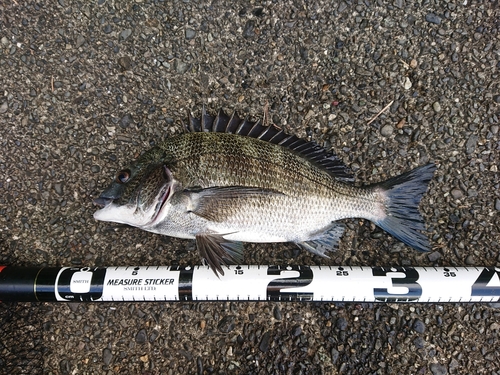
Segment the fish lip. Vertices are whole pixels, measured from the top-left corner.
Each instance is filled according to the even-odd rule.
[[[171,183],[169,185],[165,191],[160,199],[161,203],[152,218],[148,224],[148,225],[152,225],[156,224],[156,222],[165,204],[169,199],[171,195],[172,187]]]
[[[101,208],[103,208],[109,205],[113,202],[113,199],[111,198],[103,197],[101,196],[93,200],[93,204]]]
[[[158,218],[165,204],[170,198],[174,191],[174,189],[175,181],[171,172],[165,165],[163,165],[164,173],[166,174],[167,178],[167,187],[160,199],[161,203],[148,224],[148,225],[152,225],[156,224]]]

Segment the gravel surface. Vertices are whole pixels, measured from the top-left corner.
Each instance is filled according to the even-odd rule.
[[[19,265],[187,265],[201,262],[191,242],[94,221],[92,199],[104,188],[120,166],[167,136],[180,132],[189,110],[199,115],[202,104],[213,114],[219,107],[258,119],[267,103],[272,121],[294,134],[310,138],[333,149],[352,167],[358,182],[376,182],[434,160],[439,166],[422,206],[432,241],[432,253],[415,253],[367,221],[350,220],[340,248],[328,261],[300,251],[288,244],[248,245],[244,260],[250,264],[467,266],[500,266],[499,190],[500,42],[500,13],[497,1],[402,1],[220,1],[206,2],[74,0],[41,3],[19,0],[0,2],[0,263]],[[0,304],[0,372],[8,374],[436,374],[498,374],[500,311],[493,305],[469,304],[398,305],[388,304],[273,303]],[[369,120],[391,102],[390,108],[369,125]]]

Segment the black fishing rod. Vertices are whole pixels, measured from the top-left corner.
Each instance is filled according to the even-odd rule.
[[[224,267],[224,275],[216,276],[208,266],[183,267],[175,266],[83,267],[30,267],[0,266],[0,301],[43,301],[47,302],[70,301],[86,302],[127,301],[160,301],[164,302],[179,301],[307,301],[330,302],[388,302],[393,303],[496,302],[500,300],[500,269],[485,267],[365,267],[343,266],[260,266],[240,265]]]

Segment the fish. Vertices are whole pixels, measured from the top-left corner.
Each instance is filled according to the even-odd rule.
[[[405,244],[419,251],[431,251],[419,205],[436,168],[434,162],[424,165],[382,182],[359,186],[355,185],[352,173],[335,152],[326,150],[316,143],[291,135],[274,125],[239,117],[236,113],[228,116],[222,109],[213,117],[203,108],[200,119],[189,114],[186,132],[166,139],[144,153],[126,167],[118,171],[111,184],[93,201],[100,208],[93,214],[96,220],[130,225],[149,232],[186,239],[194,239],[199,253],[217,276],[224,275],[224,267],[230,264],[243,264],[243,242],[262,243],[290,242],[314,254],[327,258],[329,252],[337,249],[345,228],[342,219],[357,218],[369,220]]]

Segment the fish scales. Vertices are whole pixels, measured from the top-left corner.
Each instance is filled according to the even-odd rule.
[[[251,138],[236,137],[229,134],[205,133],[193,133],[183,137],[180,146],[176,140],[167,141],[159,148],[164,148],[170,155],[165,162],[169,159],[179,161],[171,167],[181,176],[190,176],[185,180],[180,180],[183,186],[198,186],[205,188],[216,186],[237,186],[256,187],[275,190],[284,194],[240,199],[237,205],[224,204],[213,208],[219,212],[216,221],[227,220],[225,224],[248,228],[267,220],[267,225],[260,225],[257,230],[274,232],[270,225],[279,223],[281,232],[287,227],[281,237],[293,242],[299,240],[311,231],[328,226],[330,222],[347,217],[361,210],[368,210],[376,204],[372,193],[366,200],[367,191],[339,183],[329,174],[312,163],[289,150],[282,147]],[[297,198],[302,200],[301,206],[297,205]],[[300,223],[301,231],[296,229]]]
[[[182,142],[167,141],[159,147],[167,150],[170,156],[165,158],[165,162],[172,160],[177,160],[173,167],[179,169],[180,175],[189,176],[182,180],[184,186],[199,186],[203,187],[222,186],[255,186],[283,191],[293,196],[310,193],[327,198],[337,195],[349,197],[358,194],[362,199],[366,194],[353,186],[339,183],[326,171],[287,149],[250,138],[239,137],[229,134],[205,133],[193,133],[182,138]]]
[[[201,121],[190,119],[194,131],[168,139],[144,154],[128,168],[118,172],[115,182],[94,201],[103,207],[93,215],[99,220],[125,223],[152,232],[183,238],[195,238],[201,254],[216,273],[224,273],[221,264],[230,261],[236,262],[242,259],[242,242],[293,242],[317,255],[326,256],[327,252],[337,247],[344,227],[338,220],[349,218],[362,218],[370,220],[402,241],[418,250],[425,251],[429,248],[428,239],[422,232],[425,228],[418,206],[436,167],[431,163],[381,183],[358,187],[353,185],[343,163],[334,155],[328,153],[316,145],[285,134],[281,130],[226,116],[222,111],[215,119],[203,112]],[[239,130],[233,134],[237,124]]]

